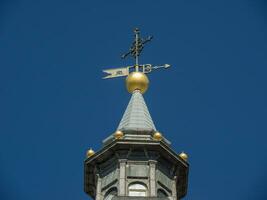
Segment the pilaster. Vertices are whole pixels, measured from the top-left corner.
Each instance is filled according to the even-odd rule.
[[[126,196],[126,161],[128,160],[124,159],[120,159],[119,162],[119,186],[118,195],[121,196]]]
[[[177,198],[177,192],[176,188],[177,176],[174,176],[174,178],[172,182],[172,194],[173,200],[180,200],[178,199]]]
[[[156,167],[157,161],[153,160],[149,160],[149,179],[150,191],[150,195],[151,197],[155,197],[157,196],[156,187]]]
[[[101,192],[101,183],[102,181],[99,175],[100,174],[95,175],[97,176],[97,180],[96,195],[96,200],[102,200],[103,198],[103,196]]]

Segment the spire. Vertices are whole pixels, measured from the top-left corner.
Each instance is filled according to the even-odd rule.
[[[167,64],[155,66],[151,64],[139,64],[138,59],[146,43],[152,40],[152,36],[147,37],[147,39],[141,38],[139,29],[136,28],[134,31],[135,35],[135,39],[130,49],[130,51],[122,55],[122,58],[126,58],[128,56],[135,58],[135,65],[131,66],[110,69],[102,70],[107,75],[102,79],[108,79],[118,77],[126,76],[126,87],[129,93],[132,93],[132,96],[123,116],[117,129],[117,131],[121,131],[124,133],[128,132],[129,133],[136,132],[145,133],[149,133],[156,132],[156,129],[142,95],[146,92],[149,86],[149,80],[146,74],[151,72],[156,69],[165,68],[165,69],[171,66]]]
[[[123,116],[117,129],[118,130],[120,130],[124,132],[131,131],[155,132],[156,130],[155,126],[149,112],[145,102],[143,96],[140,91],[141,90],[137,90],[133,91],[132,96]]]

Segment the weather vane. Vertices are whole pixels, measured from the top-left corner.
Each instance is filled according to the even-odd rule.
[[[167,64],[155,66],[151,64],[139,64],[139,57],[146,43],[151,41],[153,37],[151,36],[150,36],[145,39],[141,38],[140,36],[140,32],[138,28],[134,28],[135,39],[130,48],[129,51],[121,56],[122,60],[128,56],[132,56],[135,60],[135,65],[118,68],[108,69],[102,71],[108,74],[102,79],[114,78],[116,77],[127,76],[132,72],[140,72],[144,74],[149,73],[153,70],[161,68],[169,68],[170,66],[171,65]]]

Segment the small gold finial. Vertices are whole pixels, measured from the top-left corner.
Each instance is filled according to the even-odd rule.
[[[116,139],[121,139],[123,136],[124,135],[122,131],[118,130],[114,133],[115,140]]]
[[[88,158],[94,155],[95,153],[91,147],[87,152],[87,156]]]
[[[148,78],[144,73],[136,71],[137,72],[134,72],[130,73],[126,79],[126,85],[128,92],[132,93],[132,92],[139,89],[142,94],[145,93],[148,88],[149,83],[149,79]]]
[[[155,134],[154,132],[153,138],[154,140],[161,141],[162,139],[162,134],[160,132],[156,132]]]
[[[188,159],[188,155],[184,152],[180,153],[179,155],[183,160],[187,161]]]

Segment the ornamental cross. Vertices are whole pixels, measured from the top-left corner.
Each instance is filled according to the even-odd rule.
[[[152,40],[153,36],[149,36],[147,39],[143,39],[139,37],[140,32],[138,28],[137,27],[134,31],[135,35],[135,39],[133,43],[132,44],[131,49],[130,47],[129,51],[121,56],[122,59],[126,58],[129,54],[130,55],[135,58],[136,64],[137,66],[138,64],[138,58],[140,55],[144,47],[145,43],[150,42]]]
[[[169,68],[170,66],[171,65],[167,64],[156,66],[151,65],[153,64],[145,64],[139,65],[139,61],[138,59],[146,43],[152,40],[153,36],[150,36],[145,39],[141,38],[140,37],[140,32],[138,28],[134,29],[135,39],[130,48],[129,51],[121,56],[122,59],[126,58],[128,56],[133,56],[131,57],[135,58],[135,65],[133,66],[129,66],[120,68],[116,68],[103,70],[104,73],[108,73],[107,74],[103,79],[113,78],[118,77],[124,76],[128,76],[129,74],[130,73],[134,71],[139,72],[137,71],[144,73],[150,73],[152,70],[162,68]]]

